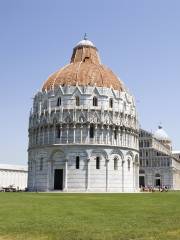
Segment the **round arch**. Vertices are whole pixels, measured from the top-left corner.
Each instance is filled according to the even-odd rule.
[[[101,160],[102,156],[103,156],[106,161],[108,159],[108,155],[106,151],[104,150],[92,150],[90,154],[91,157],[100,157]]]
[[[114,159],[115,155],[114,157],[115,154],[119,159],[119,156],[122,160],[123,161],[124,161],[124,157],[123,153],[119,150],[117,149],[115,149],[111,151],[110,154],[110,158],[112,158],[112,155]]]
[[[49,161],[53,161],[54,159],[55,154],[59,153],[63,155],[64,159],[66,158],[66,155],[64,151],[60,149],[55,149],[50,153],[49,157]]]
[[[132,151],[128,151],[126,154],[126,158],[127,160],[130,156],[132,161],[134,160],[134,155]]]

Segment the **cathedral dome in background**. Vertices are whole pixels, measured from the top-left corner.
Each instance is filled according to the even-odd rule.
[[[162,126],[159,126],[157,130],[155,131],[154,136],[155,138],[161,141],[171,141],[168,135],[164,129],[163,130]]]

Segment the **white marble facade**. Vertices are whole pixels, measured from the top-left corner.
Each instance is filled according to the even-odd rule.
[[[28,153],[29,157],[28,164],[29,168],[28,177],[28,187],[29,191],[49,191],[58,190],[72,192],[136,192],[139,188],[139,150],[138,131],[139,129],[135,104],[133,96],[126,90],[121,91],[106,87],[92,86],[79,86],[77,82],[76,86],[67,85],[61,86],[45,91],[41,91],[36,94],[33,101],[33,107],[30,113],[29,124],[29,144]]]
[[[140,145],[140,165],[139,180],[140,186],[155,187],[161,187],[165,186],[173,190],[180,190],[180,156],[179,152],[172,152],[172,143],[165,131],[160,127],[154,134],[142,129],[140,131],[140,137],[139,141]]]
[[[27,179],[28,171],[27,166],[15,165],[4,164],[0,164],[0,190],[1,188],[5,188],[11,186],[12,186],[18,190],[25,190],[27,187]]]

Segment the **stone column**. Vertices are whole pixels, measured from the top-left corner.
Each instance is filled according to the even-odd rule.
[[[120,146],[122,147],[123,146],[122,139],[122,129],[120,129]]]
[[[75,133],[76,127],[75,123],[73,126],[73,143],[77,142],[75,141],[76,137],[76,131]]]
[[[120,146],[120,128],[118,126],[117,135],[117,145]]]
[[[88,135],[87,143],[90,143],[90,124],[88,124],[87,129],[88,130],[87,137]]]
[[[109,171],[108,167],[109,163],[109,159],[106,159],[106,192],[108,192],[109,184],[109,174],[108,169]]]
[[[51,184],[50,186],[53,190],[54,188],[54,165],[55,161],[53,160],[51,160],[51,164],[50,173],[50,184]]]
[[[132,140],[133,136],[131,135],[133,134],[131,130],[130,131],[130,146],[132,149]]]
[[[107,127],[107,144],[109,144],[109,124]]]
[[[48,162],[47,160],[47,191],[53,190],[53,187],[52,182],[53,184],[52,178],[54,177],[53,172],[53,163],[54,161],[50,159],[49,160]]]
[[[135,162],[133,160],[133,190],[135,193],[136,185],[136,181],[135,168]]]
[[[41,116],[42,110],[42,102],[39,102],[39,116]]]
[[[66,135],[66,143],[68,143],[69,131],[69,125],[67,123],[66,130],[67,130]]]
[[[124,192],[124,162],[126,161],[122,160],[122,192]]]
[[[126,128],[124,132],[125,142],[125,147],[127,147],[127,132]]]
[[[136,166],[136,188],[138,191],[139,187],[139,163],[136,163],[135,168]]]
[[[48,103],[49,107],[48,105],[48,111],[50,115],[51,113],[51,99],[49,99],[49,105]]]
[[[69,160],[65,159],[65,176],[64,187],[64,191],[68,191],[67,183],[68,179],[67,180],[68,176],[68,161]]]
[[[136,148],[138,151],[139,147],[139,137],[137,133],[136,140]]]
[[[128,145],[131,149],[131,131],[129,129],[128,134],[128,138],[129,140]]]
[[[116,140],[114,136],[115,136],[114,130],[115,132],[115,127],[113,125],[112,130],[112,145],[115,145],[115,142]]]
[[[121,144],[121,148],[123,145],[123,129],[121,127],[120,134],[121,134],[120,138]]]
[[[60,136],[59,143],[62,143],[62,123],[60,126]]]
[[[88,158],[87,161],[87,166],[86,179],[86,191],[89,191],[90,185],[90,158]]]
[[[94,139],[93,143],[97,143],[97,123],[94,128],[94,132],[95,130],[94,135],[93,141]]]
[[[125,146],[128,147],[129,145],[129,137],[128,130],[126,128],[125,135]]]
[[[104,144],[104,128],[102,124],[101,129],[101,144]]]
[[[83,125],[81,123],[80,130],[80,143],[82,143],[82,136],[83,138],[82,133]]]
[[[136,138],[136,135],[134,131],[134,146],[135,150],[137,146]]]

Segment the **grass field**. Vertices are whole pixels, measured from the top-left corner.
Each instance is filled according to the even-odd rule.
[[[101,240],[128,240],[132,239],[145,240],[180,240],[180,192],[171,192],[167,193],[131,194],[67,194],[45,193],[0,193],[0,240],[5,239],[26,239],[30,240],[39,239],[37,240],[46,239],[70,240],[79,239],[88,240],[92,239]]]

